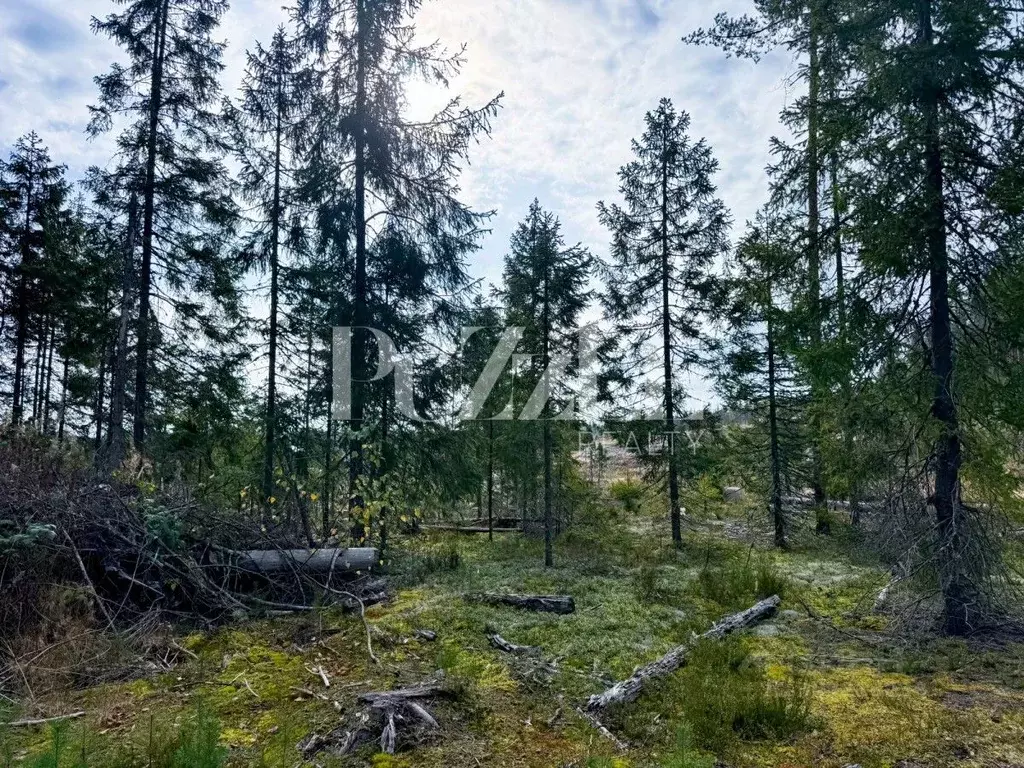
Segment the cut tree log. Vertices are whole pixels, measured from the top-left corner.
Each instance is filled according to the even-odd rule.
[[[782,600],[776,595],[761,601],[746,610],[723,618],[710,629],[689,643],[676,647],[659,659],[636,669],[630,677],[617,683],[602,693],[591,696],[587,704],[587,711],[592,712],[601,711],[613,704],[629,703],[637,699],[648,680],[659,678],[671,673],[687,664],[687,656],[698,642],[705,640],[720,639],[734,632],[754,625],[774,615]]]
[[[266,574],[274,574],[296,570],[319,574],[328,574],[334,572],[350,573],[360,571],[371,571],[379,565],[379,551],[374,548],[351,548],[345,549],[328,548],[320,549],[226,551],[233,564],[244,570]]]
[[[566,595],[529,595],[484,593],[480,594],[467,595],[466,599],[472,602],[479,602],[494,605],[508,605],[522,609],[559,614],[572,614],[575,610],[574,597]]]

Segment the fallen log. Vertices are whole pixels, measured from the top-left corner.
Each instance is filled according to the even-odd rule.
[[[49,724],[84,717],[87,713],[83,711],[78,711],[69,714],[46,718],[19,720],[0,724],[5,727],[28,727]]]
[[[348,573],[373,570],[379,563],[379,551],[374,548],[352,548],[344,549],[328,548],[326,549],[310,549],[227,551],[228,559],[236,566],[244,570],[265,574],[274,574],[296,570],[319,574]]]
[[[466,599],[472,602],[479,602],[492,605],[507,605],[528,610],[561,614],[572,614],[575,610],[574,597],[566,595],[528,595],[483,593],[479,594],[467,595]]]
[[[689,643],[678,646],[659,659],[636,669],[630,677],[617,683],[603,692],[590,697],[586,709],[590,712],[601,711],[613,704],[629,703],[637,699],[648,680],[659,678],[671,673],[687,664],[687,656],[697,643],[704,640],[720,639],[734,632],[754,625],[773,615],[777,610],[781,600],[778,596],[772,596],[743,611],[723,618],[710,629]]]
[[[421,529],[425,530],[444,531],[461,533],[466,534],[485,534],[490,532],[497,533],[507,533],[520,531],[520,528],[506,527],[499,527],[489,528],[485,526],[464,526],[452,525],[434,524],[432,525],[422,525]]]
[[[506,653],[513,654],[523,654],[540,650],[533,646],[519,645],[509,642],[497,634],[488,635],[489,641],[493,647]]]

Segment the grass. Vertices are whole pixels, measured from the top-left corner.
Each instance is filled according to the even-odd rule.
[[[188,713],[180,728],[168,730],[165,726],[157,724],[155,716],[150,716],[144,738],[139,741],[127,740],[119,744],[103,744],[88,730],[75,730],[69,721],[56,722],[49,726],[43,744],[28,761],[16,763],[13,751],[6,748],[3,753],[4,768],[12,768],[15,764],[31,768],[224,768],[229,751],[220,744],[221,724],[208,706],[201,699]]]
[[[358,693],[415,683],[442,671],[455,696],[429,704],[445,732],[393,757],[379,756],[372,745],[347,758],[321,755],[323,768],[437,768],[466,765],[538,768],[567,765],[624,768],[711,768],[716,757],[736,768],[799,766],[890,768],[898,761],[917,759],[937,768],[1024,764],[1019,734],[1024,732],[1024,680],[1011,668],[1024,660],[1024,648],[986,651],[946,641],[909,648],[893,645],[884,632],[861,621],[872,605],[863,598],[887,579],[884,571],[866,559],[850,559],[833,539],[809,538],[785,553],[758,550],[723,536],[716,520],[734,513],[721,504],[707,522],[692,523],[683,551],[674,551],[663,519],[594,513],[556,543],[556,569],[543,568],[543,543],[512,534],[460,537],[438,533],[401,541],[395,552],[396,599],[367,611],[379,666],[367,658],[365,629],[358,617],[332,611],[252,623],[176,638],[194,656],[172,671],[141,680],[67,692],[59,699],[38,702],[47,711],[87,710],[60,738],[58,768],[76,767],[84,743],[90,766],[145,767],[178,768],[173,755],[188,751],[191,766],[291,768],[300,760],[294,745],[312,732],[326,734],[359,712]],[[634,704],[609,714],[608,724],[632,746],[622,755],[575,715],[573,706],[730,613],[777,592],[791,610],[803,601],[846,631],[839,635],[824,622],[778,618],[775,636],[747,635],[697,647],[687,667],[653,685]],[[570,593],[576,597],[576,614],[557,616],[466,602],[464,592],[503,591]],[[13,766],[53,765],[54,732],[20,728],[7,740]],[[556,674],[538,675],[535,657],[511,657],[488,646],[487,632],[540,648],[539,659],[558,662]],[[433,629],[439,636],[433,644],[415,637],[415,629]],[[954,694],[959,703],[973,696],[971,708],[953,711],[947,703]],[[311,670],[321,666],[333,682],[329,691]],[[327,695],[336,705],[301,691]],[[208,714],[197,715],[200,698]]]

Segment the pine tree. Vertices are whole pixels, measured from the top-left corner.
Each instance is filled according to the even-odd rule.
[[[606,269],[608,278],[603,302],[618,342],[615,377],[628,390],[636,391],[649,376],[656,375],[661,383],[661,405],[669,440],[674,440],[683,397],[678,373],[704,361],[712,344],[705,326],[721,295],[713,269],[728,247],[729,216],[712,183],[718,166],[705,139],[694,143],[688,135],[690,119],[686,112],[677,113],[669,99],[663,99],[656,110],[646,115],[646,129],[641,139],[633,141],[634,160],[619,171],[624,206],[599,204],[600,221],[612,232],[612,258]],[[673,541],[678,548],[682,543],[677,452],[674,445],[668,452],[668,489]],[[657,365],[651,367],[651,351],[661,351]]]
[[[559,368],[551,365],[556,356],[578,357],[577,343],[581,316],[592,298],[587,286],[593,265],[591,254],[580,245],[566,247],[558,219],[535,200],[531,205],[526,219],[518,225],[511,238],[509,253],[506,257],[501,296],[505,304],[507,325],[524,328],[522,347],[537,355],[527,381],[536,385],[527,401],[522,415],[530,417],[531,405],[540,406],[536,416],[542,423],[542,463],[545,546],[545,566],[553,566],[554,512],[555,492],[553,470],[555,443],[554,419],[562,412],[567,396],[566,383],[548,375]],[[563,377],[572,374],[574,366],[564,366]],[[541,400],[535,400],[537,392],[542,393]]]
[[[140,188],[142,227],[141,258],[138,279],[139,308],[137,317],[134,434],[136,448],[144,450],[150,412],[150,380],[156,336],[153,300],[156,282],[163,281],[163,293],[197,291],[222,299],[231,292],[234,276],[227,273],[221,254],[225,230],[235,217],[225,170],[219,159],[221,120],[212,109],[217,103],[223,46],[211,38],[228,6],[227,0],[115,0],[125,10],[93,21],[93,31],[111,38],[129,54],[128,67],[116,63],[107,74],[95,78],[100,92],[99,106],[93,107],[89,131],[95,136],[127,121],[117,145],[126,165],[139,161],[145,169]],[[182,298],[171,303],[179,310],[197,315],[197,306]]]

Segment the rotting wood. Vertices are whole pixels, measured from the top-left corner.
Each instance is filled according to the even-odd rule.
[[[619,751],[627,751],[629,747],[628,743],[621,740],[617,737],[606,727],[601,722],[594,714],[577,707],[576,710],[578,714],[600,733],[600,735],[614,744]]]
[[[697,643],[704,640],[717,640],[735,632],[752,626],[775,614],[782,600],[776,595],[759,602],[746,610],[726,617],[717,622],[713,627],[689,643],[678,646],[659,659],[636,669],[630,677],[617,683],[603,692],[590,697],[586,708],[591,713],[603,710],[613,704],[631,703],[639,697],[647,681],[665,676],[687,664],[687,657]]]
[[[28,727],[53,723],[67,720],[80,718],[86,715],[86,711],[79,711],[68,714],[46,718],[32,719],[27,719],[1,724],[5,727]]]
[[[541,612],[546,612],[564,615],[573,613],[575,609],[574,597],[566,595],[529,595],[484,593],[467,595],[466,599],[472,602],[478,602],[493,605],[507,605],[523,609]]]
[[[524,654],[538,651],[538,647],[532,646],[520,645],[512,643],[503,638],[497,634],[491,634],[487,636],[493,647],[504,652],[512,654]]]

